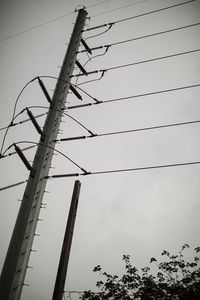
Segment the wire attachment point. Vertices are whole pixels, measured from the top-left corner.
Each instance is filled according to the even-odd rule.
[[[92,52],[90,48],[84,40],[85,39],[81,39],[81,43],[82,43],[86,51],[92,55]]]
[[[84,68],[80,63],[80,62],[76,60],[76,64],[82,72],[84,74],[87,76],[88,74],[86,70]]]

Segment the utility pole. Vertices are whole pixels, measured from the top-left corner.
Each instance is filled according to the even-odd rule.
[[[30,173],[19,211],[2,270],[0,281],[0,300],[19,300],[21,295],[31,250],[39,215],[47,179],[45,178],[48,174],[51,162],[57,136],[67,95],[69,90],[70,85],[69,81],[73,71],[76,60],[77,53],[81,39],[81,35],[85,24],[87,13],[84,9],[80,9],[78,14],[67,50],[59,76],[49,110],[43,129],[34,159],[33,164],[30,169]],[[25,163],[25,158],[22,159]],[[19,148],[16,149],[20,152]]]
[[[69,259],[72,241],[75,222],[78,203],[80,191],[81,184],[79,180],[75,181],[73,193],[69,212],[66,229],[65,232],[63,243],[57,274],[54,290],[53,296],[52,300],[62,300],[64,291],[64,287],[67,273]]]

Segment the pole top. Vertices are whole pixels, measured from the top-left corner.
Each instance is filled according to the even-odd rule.
[[[88,13],[87,12],[85,9],[87,8],[83,5],[78,5],[74,12],[80,12],[80,11]],[[80,7],[80,8],[79,9],[79,7]]]

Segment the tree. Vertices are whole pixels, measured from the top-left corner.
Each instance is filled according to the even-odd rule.
[[[98,292],[86,291],[82,294],[80,299],[85,300],[131,300],[135,299],[140,300],[200,300],[200,274],[199,257],[200,247],[196,247],[194,250],[195,254],[194,259],[190,262],[185,260],[183,253],[186,248],[190,245],[184,244],[178,254],[179,255],[172,255],[168,252],[164,250],[161,255],[164,257],[165,261],[158,263],[156,259],[152,257],[150,263],[156,264],[157,268],[157,274],[151,275],[149,267],[145,267],[138,271],[138,269],[131,264],[129,255],[124,255],[123,260],[125,264],[125,274],[120,278],[116,275],[111,275],[106,272],[103,272],[100,264],[93,269],[94,272],[98,272],[103,279],[97,282],[96,285],[99,290]]]

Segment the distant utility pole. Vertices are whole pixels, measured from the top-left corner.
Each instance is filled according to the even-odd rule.
[[[87,13],[84,9],[79,10],[77,18],[60,73],[56,86],[52,100],[52,102],[43,84],[40,79],[40,84],[49,102],[51,102],[50,108],[42,132],[38,127],[33,116],[29,115],[36,128],[41,134],[41,136],[32,167],[29,163],[19,148],[15,144],[15,149],[30,172],[29,178],[27,184],[17,218],[5,260],[0,279],[0,300],[19,300],[21,295],[29,259],[31,251],[37,223],[47,179],[45,178],[49,172],[51,162],[57,136],[67,95],[70,87],[69,81],[73,71],[76,60],[77,52],[80,44],[82,31],[84,27]]]
[[[67,272],[70,253],[72,241],[75,222],[78,203],[80,191],[81,184],[79,180],[75,181],[74,189],[73,193],[69,212],[66,229],[65,232],[63,244],[61,253],[60,258],[57,275],[54,290],[53,296],[52,300],[62,300],[63,298],[64,289]]]

